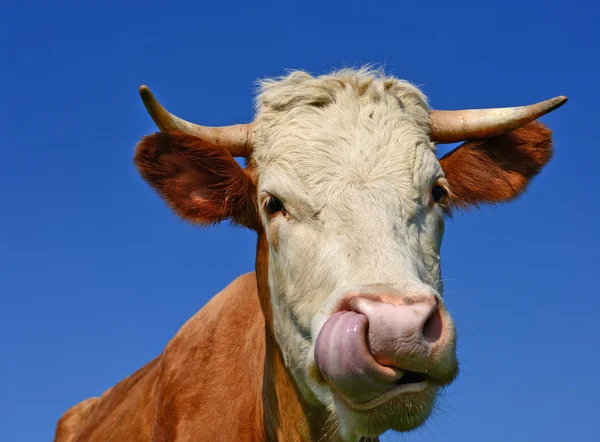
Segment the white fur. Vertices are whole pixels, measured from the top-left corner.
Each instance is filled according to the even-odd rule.
[[[287,364],[307,397],[314,395],[329,407],[334,409],[331,391],[313,382],[308,375],[313,360],[314,342],[334,303],[350,287],[383,284],[401,289],[425,287],[441,293],[439,250],[443,233],[443,212],[431,199],[430,188],[444,176],[429,137],[429,110],[425,96],[411,84],[367,69],[344,70],[316,78],[304,72],[292,72],[284,78],[262,81],[258,98],[254,155],[259,177],[258,193],[261,203],[267,194],[278,196],[290,215],[270,218],[261,210],[270,246],[269,271],[276,335]],[[341,420],[342,433],[350,439],[361,436],[362,428],[354,428],[352,420]]]

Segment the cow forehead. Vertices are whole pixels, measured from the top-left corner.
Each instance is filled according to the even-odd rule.
[[[419,89],[405,81],[363,69],[359,70],[346,70],[316,78],[298,70],[281,79],[263,81],[257,100],[256,133],[253,158],[258,169],[259,176],[265,176],[265,172],[276,171],[295,187],[300,187],[313,196],[332,193],[332,186],[345,187],[349,184],[366,185],[373,183],[386,183],[404,190],[418,188],[423,177],[441,173],[435,157],[434,147],[429,138],[430,119],[427,101]]]

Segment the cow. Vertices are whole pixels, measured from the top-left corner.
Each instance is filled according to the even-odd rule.
[[[160,131],[143,137],[135,147],[134,163],[141,176],[179,218],[204,227],[227,220],[257,233],[255,271],[236,278],[184,324],[158,357],[96,398],[90,398],[69,409],[57,422],[55,442],[98,441],[376,441],[385,430],[408,431],[425,424],[441,391],[456,379],[459,369],[456,353],[456,330],[443,300],[440,251],[445,219],[458,211],[507,202],[521,196],[552,157],[552,132],[537,119],[567,102],[562,96],[531,105],[511,108],[451,110],[432,110],[421,90],[410,83],[370,68],[337,70],[317,77],[301,70],[259,81],[254,121],[227,127],[206,127],[183,120],[165,109],[145,85],[140,88],[141,99]],[[438,160],[436,144],[463,142]]]

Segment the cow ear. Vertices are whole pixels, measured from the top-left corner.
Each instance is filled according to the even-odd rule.
[[[257,228],[258,219],[256,203],[255,186],[249,172],[241,167],[226,149],[191,135],[179,133],[155,133],[143,138],[136,147],[134,162],[140,174],[168,204],[175,213],[186,220],[203,225],[210,225],[227,219],[253,229]]]
[[[478,207],[483,204],[496,204],[510,201],[521,195],[527,188],[530,182],[552,158],[552,132],[539,122],[533,122],[506,134],[488,139],[468,141],[447,154],[440,161],[441,165],[449,184],[452,197],[452,205],[458,208]]]

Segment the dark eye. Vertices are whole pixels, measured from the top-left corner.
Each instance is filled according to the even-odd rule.
[[[432,196],[435,201],[439,203],[442,200],[446,193],[445,189],[441,186],[434,186],[432,189]]]
[[[285,210],[283,205],[281,201],[277,198],[272,196],[270,196],[266,201],[264,206],[267,213],[267,214],[272,215],[271,216],[276,214]]]

